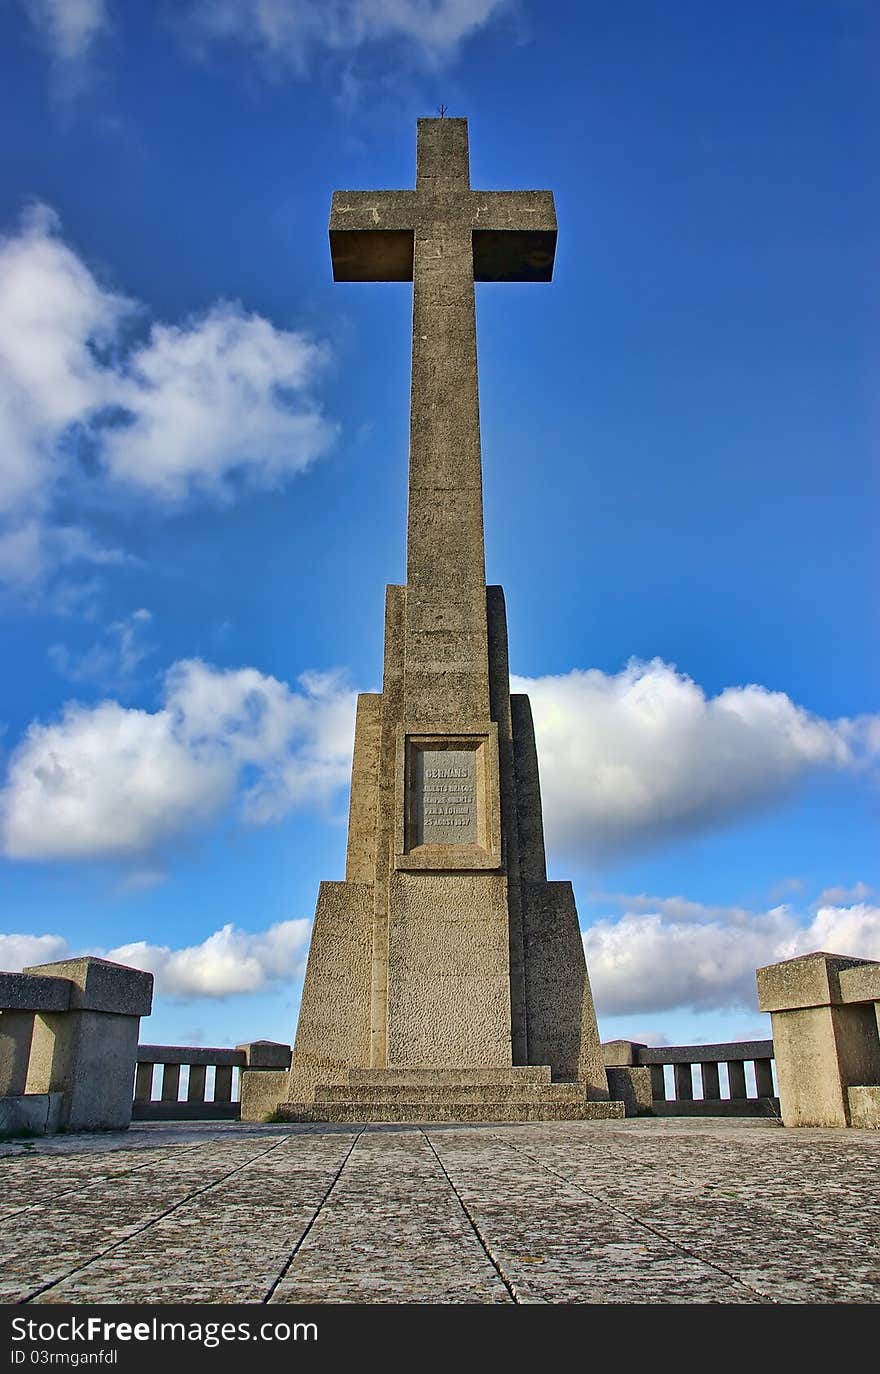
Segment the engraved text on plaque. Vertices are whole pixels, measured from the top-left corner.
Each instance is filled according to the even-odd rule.
[[[415,844],[422,845],[477,844],[477,798],[476,751],[421,748],[415,751],[412,802],[412,816]]]

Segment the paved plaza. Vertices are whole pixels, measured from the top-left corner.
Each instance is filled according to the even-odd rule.
[[[880,1299],[880,1132],[787,1129],[761,1120],[637,1120],[465,1126],[350,1126],[134,1125],[129,1132],[47,1138],[28,1145],[0,1145],[0,1300],[6,1303],[353,1303],[510,1304],[686,1303],[873,1303]]]

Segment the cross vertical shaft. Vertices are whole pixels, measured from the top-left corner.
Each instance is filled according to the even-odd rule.
[[[407,653],[405,693],[408,720],[481,720],[489,716],[482,485],[467,122],[444,120],[419,120],[416,195],[420,205],[414,233],[412,368],[407,565]]]
[[[481,192],[470,188],[467,121],[463,119],[418,120],[417,182],[415,191],[337,192],[333,198],[329,237],[336,281],[413,281],[413,329],[404,702],[407,723],[458,727],[489,718],[482,486],[473,281],[550,281],[557,228],[550,192]]]

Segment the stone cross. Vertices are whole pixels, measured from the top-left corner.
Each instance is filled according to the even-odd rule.
[[[332,203],[329,234],[335,281],[413,281],[411,417],[407,573],[408,588],[406,705],[408,718],[483,717],[489,714],[486,656],[485,576],[474,294],[474,281],[550,281],[557,233],[553,197],[549,191],[477,191],[470,188],[467,120],[446,118],[418,120],[416,191],[335,192]],[[443,632],[455,636],[455,652],[450,656]],[[442,675],[442,701],[431,688],[438,675]]]
[[[485,1120],[620,1116],[623,1103],[610,1101],[571,884],[547,879],[534,732],[527,698],[510,693],[504,592],[485,583],[474,281],[549,281],[557,231],[551,193],[471,190],[466,120],[419,120],[416,190],[335,193],[329,228],[334,276],[337,281],[413,281],[413,323],[407,583],[386,588],[383,691],[358,695],[345,881],[321,883],[290,1074],[243,1075],[242,1119],[259,1119],[269,1109],[290,1120]]]

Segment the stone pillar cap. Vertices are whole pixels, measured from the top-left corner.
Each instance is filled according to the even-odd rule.
[[[872,963],[873,961],[818,951],[760,968],[756,971],[759,1009],[764,1012],[774,1012],[841,1003],[842,999],[839,977],[841,971]]]
[[[267,1040],[256,1040],[236,1045],[235,1049],[245,1054],[247,1068],[260,1068],[283,1069],[289,1068],[291,1061],[291,1049],[289,1045]]]
[[[24,972],[5,972],[0,972],[0,1011],[54,1012],[67,1010],[70,1002],[71,985],[67,980]]]
[[[86,1010],[135,1016],[148,1016],[151,1009],[154,978],[150,973],[92,956],[84,956],[26,968],[23,973],[67,980],[70,985],[68,1010]]]

